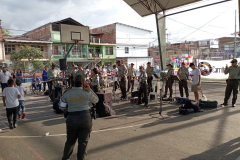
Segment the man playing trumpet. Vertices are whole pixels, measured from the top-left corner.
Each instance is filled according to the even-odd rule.
[[[134,80],[136,76],[136,71],[133,67],[135,66],[133,65],[135,64],[131,63],[131,66],[128,70],[128,78],[127,76],[128,80],[128,87],[127,91],[128,93],[131,87],[131,93],[134,89]]]

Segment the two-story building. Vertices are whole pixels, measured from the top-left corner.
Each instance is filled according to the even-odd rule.
[[[127,66],[131,63],[135,64],[134,68],[138,69],[139,66],[142,65],[146,66],[147,62],[150,61],[152,62],[152,58],[148,56],[148,49],[149,43],[151,40],[151,33],[152,31],[132,26],[120,23],[116,22],[118,23],[115,23],[100,27],[96,28],[90,30],[92,37],[90,37],[94,40],[99,41],[102,43],[116,44],[116,61],[119,60],[124,60],[124,61]],[[112,64],[115,61],[111,61]]]

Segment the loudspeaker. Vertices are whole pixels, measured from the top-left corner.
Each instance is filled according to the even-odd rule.
[[[67,59],[59,59],[60,69],[61,70],[67,70]]]

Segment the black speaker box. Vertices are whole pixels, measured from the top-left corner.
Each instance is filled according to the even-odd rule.
[[[67,70],[67,59],[59,59],[60,69],[61,70]]]

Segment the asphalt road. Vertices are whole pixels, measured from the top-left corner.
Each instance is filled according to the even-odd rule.
[[[88,147],[88,160],[236,160],[240,155],[240,140],[239,136],[240,130],[240,104],[238,100],[237,107],[222,107],[212,110],[203,110],[203,112],[190,114],[185,116],[178,114],[178,110],[179,104],[165,102],[163,106],[163,114],[164,120],[158,115],[159,104],[150,103],[151,108],[146,110],[141,106],[126,102],[114,102],[113,109],[117,112],[114,116],[93,120],[93,130]],[[0,112],[0,128],[3,130],[0,133],[0,160],[61,160],[63,149],[66,138],[66,134],[65,120],[62,115],[58,115],[54,113],[47,97],[34,95],[28,95],[26,98],[26,118],[23,120],[19,120],[19,127],[11,131],[7,128],[7,119],[5,115],[5,110],[1,101]],[[203,83],[202,86],[204,93],[208,99],[214,99],[221,103],[223,102],[225,86],[225,83]],[[77,149],[76,144],[72,159],[76,159]],[[193,93],[190,93],[190,98],[193,98]],[[46,132],[50,135],[45,136]]]

